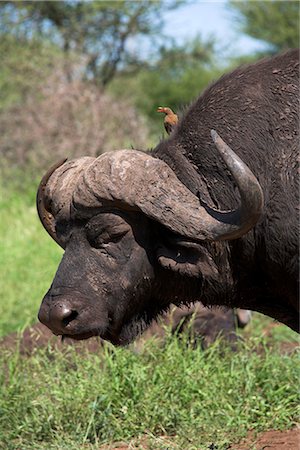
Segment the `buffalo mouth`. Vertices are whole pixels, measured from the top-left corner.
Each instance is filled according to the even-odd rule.
[[[128,345],[148,327],[148,324],[139,320],[138,321],[134,318],[125,324],[117,331],[112,329],[114,328],[109,326],[106,330],[94,329],[88,331],[69,333],[59,333],[63,340],[67,338],[78,341],[82,340],[86,340],[92,337],[98,337],[102,340],[109,342],[115,346],[124,346]],[[59,334],[54,332],[54,334]]]
[[[114,331],[112,327],[108,327],[105,331],[96,328],[91,330],[75,333],[63,333],[52,330],[53,333],[58,336],[61,336],[62,340],[66,339],[70,339],[76,341],[86,340],[93,337],[97,337],[104,341],[110,342],[112,344],[117,347],[126,346],[132,343],[136,337],[140,336],[150,325],[155,318],[153,317],[150,319],[145,320],[140,317],[136,316],[130,320],[122,325],[118,331]]]
[[[115,345],[122,345],[118,337],[114,335],[108,331],[102,333],[97,330],[93,330],[91,331],[74,334],[61,334],[61,336],[62,340],[67,339],[65,338],[70,339],[78,341],[85,340],[86,340],[93,337],[98,337],[102,340],[108,341]]]
[[[100,334],[93,332],[85,332],[87,333],[73,334],[62,334],[61,337],[63,341],[66,338],[79,341],[82,340],[86,340],[92,337],[100,336],[98,335]]]
[[[164,311],[161,308],[154,310],[149,307],[149,311],[139,311],[132,315],[132,310],[130,313],[116,317],[113,311],[102,311],[102,318],[94,309],[92,314],[90,308],[83,309],[79,306],[81,302],[76,302],[68,297],[57,296],[54,303],[49,304],[47,297],[41,306],[39,314],[39,320],[51,330],[56,336],[61,336],[63,340],[67,338],[75,341],[86,340],[92,337],[96,337],[109,342],[116,346],[125,346],[131,343],[136,337],[141,335],[156,317]]]

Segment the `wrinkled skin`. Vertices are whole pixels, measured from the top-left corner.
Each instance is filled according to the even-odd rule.
[[[58,237],[66,243],[66,249],[51,287],[44,299],[39,312],[39,320],[46,325],[50,322],[53,333],[76,339],[86,339],[92,336],[99,336],[117,345],[124,345],[130,342],[138,335],[161,313],[174,301],[184,298],[187,292],[193,295],[192,283],[194,279],[196,295],[201,291],[201,282],[203,274],[214,277],[218,272],[213,263],[213,269],[208,264],[212,261],[199,245],[184,242],[179,245],[170,242],[170,236],[164,240],[158,240],[157,225],[140,213],[112,210],[101,212],[88,221],[69,224],[57,224]],[[188,285],[184,294],[180,294],[185,288],[185,278]],[[222,295],[224,298],[224,285],[222,285]],[[174,278],[169,274],[176,274]]]
[[[132,327],[137,323],[134,336],[144,327],[140,322],[140,316],[143,317],[143,306],[148,303],[152,293],[150,287],[154,277],[154,272],[147,255],[147,245],[149,241],[147,219],[138,213],[104,212],[94,217],[86,223],[80,223],[72,225],[72,234],[68,237],[68,231],[62,228],[61,236],[67,241],[67,247],[50,290],[46,296],[38,316],[42,322],[48,321],[43,315],[55,315],[55,310],[63,305],[67,307],[69,298],[72,311],[77,311],[64,324],[58,320],[53,331],[58,334],[71,335],[75,338],[84,339],[96,334],[116,344],[127,343],[132,333]],[[107,274],[113,274],[113,284],[111,279]],[[139,266],[139,272],[133,269]],[[130,301],[128,306],[128,297]]]

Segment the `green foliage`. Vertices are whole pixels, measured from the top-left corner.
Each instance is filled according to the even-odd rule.
[[[244,0],[239,1],[231,0],[229,4],[231,9],[236,11],[240,30],[252,37],[266,42],[269,46],[271,51],[275,53],[290,48],[297,48],[299,45],[299,2],[291,0],[287,1],[269,0],[256,1]]]
[[[162,132],[163,128],[162,124],[163,120],[162,116],[156,112],[158,106],[168,106],[178,113],[200,94],[203,89],[221,74],[221,70],[215,62],[215,43],[213,39],[204,42],[199,36],[192,40],[179,45],[173,42],[171,46],[162,46],[159,54],[153,61],[149,63],[147,68],[140,70],[136,77],[128,76],[124,70],[122,75],[116,78],[110,88],[115,95],[124,95],[123,84],[127,86],[125,94],[133,100],[138,109],[150,119],[150,123],[155,125],[155,133]]]
[[[174,46],[170,48],[162,48],[159,59],[148,71],[143,73],[141,80],[142,91],[149,94],[147,100],[147,95],[138,97],[138,105],[150,116],[157,106],[168,106],[177,109],[188,104],[210,83],[218,71],[214,66],[213,59],[214,43],[211,41],[204,43],[199,38],[180,46]]]
[[[55,66],[56,62],[60,59],[61,54],[59,50],[56,46],[49,43],[34,39],[28,42],[9,34],[2,34],[0,41],[0,56],[1,60],[0,71],[0,111],[21,103],[34,91],[37,91]]]
[[[109,83],[129,58],[131,64],[135,64],[140,60],[142,55],[131,51],[128,41],[145,36],[155,38],[162,28],[164,12],[178,7],[184,1],[180,0],[156,0],[155,2],[147,0],[134,1],[128,0],[106,1],[76,1],[55,2],[49,1],[38,2],[34,1],[5,1],[0,4],[0,32],[10,30],[14,35],[21,36],[29,42],[33,37],[38,36],[44,40],[45,38],[59,46],[68,60],[70,54],[74,53],[81,58],[85,76],[96,81],[103,86]],[[66,63],[66,73],[69,78],[77,76]],[[157,44],[157,40],[153,40],[153,45]]]

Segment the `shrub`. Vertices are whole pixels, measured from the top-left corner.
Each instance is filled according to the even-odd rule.
[[[144,148],[147,144],[147,130],[145,122],[136,112],[128,101],[118,100],[103,92],[96,86],[90,83],[77,80],[67,80],[62,69],[57,68],[37,92],[28,96],[22,105],[18,105],[0,113],[0,147],[3,159],[9,166],[37,168],[44,168],[61,157],[98,156],[104,151],[127,147]]]

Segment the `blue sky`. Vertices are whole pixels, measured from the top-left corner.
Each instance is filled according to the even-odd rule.
[[[250,53],[256,50],[261,50],[264,46],[261,42],[237,32],[238,24],[235,19],[232,11],[228,9],[227,1],[223,0],[212,0],[208,1],[198,0],[194,0],[188,4],[175,10],[165,14],[165,26],[164,30],[166,34],[176,36],[179,40],[187,38],[191,38],[198,34],[201,35],[204,39],[213,34],[217,37],[221,52],[225,57],[227,52],[241,54]]]

